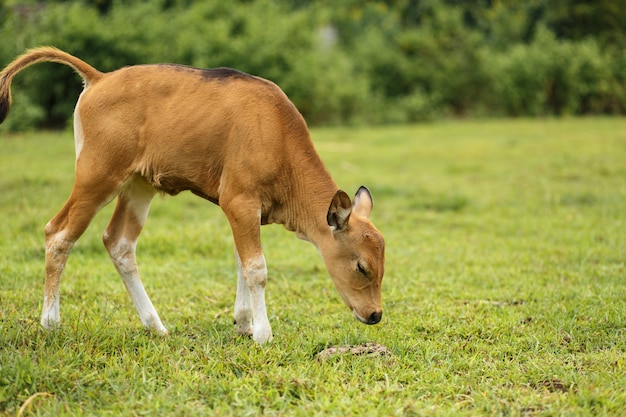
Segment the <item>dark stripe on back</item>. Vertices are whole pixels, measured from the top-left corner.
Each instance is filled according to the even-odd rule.
[[[252,80],[257,78],[243,72],[230,68],[224,67],[208,69],[204,69],[180,64],[155,64],[158,66],[169,67],[179,71],[183,71],[200,75],[207,80],[224,80],[236,78],[239,79],[248,79]]]

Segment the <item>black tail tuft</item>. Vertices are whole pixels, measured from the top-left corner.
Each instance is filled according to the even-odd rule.
[[[8,100],[2,99],[0,99],[0,124],[2,124],[6,118],[9,108]]]
[[[0,124],[6,119],[11,103],[10,91],[9,86],[6,85],[6,79],[0,79]]]

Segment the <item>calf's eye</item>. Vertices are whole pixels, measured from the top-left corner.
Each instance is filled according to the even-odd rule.
[[[367,275],[367,273],[365,269],[361,263],[359,261],[357,264],[357,269],[359,273],[365,276]]]

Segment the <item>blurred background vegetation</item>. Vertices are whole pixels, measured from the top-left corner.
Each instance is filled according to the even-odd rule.
[[[26,49],[41,45],[54,45],[84,59],[104,72],[132,64],[173,62],[201,67],[233,67],[280,84],[311,125],[405,123],[445,118],[611,114],[626,114],[626,8],[620,0],[399,0],[370,1],[356,0],[140,0],[45,1],[0,0],[0,65],[4,66]],[[59,128],[67,127],[82,84],[67,66],[42,64],[17,76],[13,86],[14,106],[2,129]]]

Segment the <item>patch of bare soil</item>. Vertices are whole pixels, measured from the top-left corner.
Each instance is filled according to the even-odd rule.
[[[373,342],[369,342],[361,345],[351,346],[333,346],[321,351],[322,352],[317,353],[316,358],[319,361],[324,361],[329,359],[334,356],[345,355],[364,355],[373,357],[378,356],[391,356],[391,351],[385,346]]]

